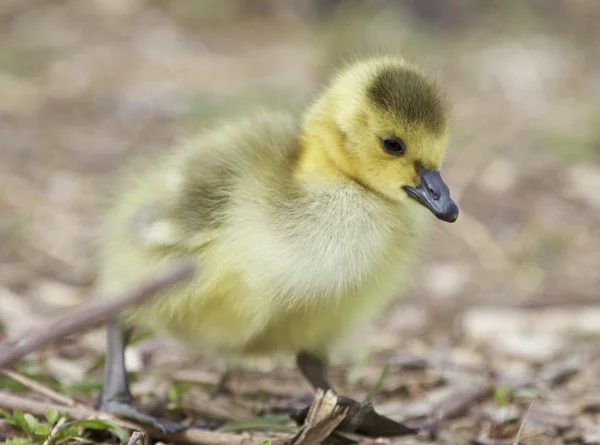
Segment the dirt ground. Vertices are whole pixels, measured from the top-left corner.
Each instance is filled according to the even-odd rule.
[[[334,381],[342,394],[361,399],[376,386],[375,406],[380,413],[414,424],[439,417],[437,444],[512,444],[523,421],[520,444],[600,444],[600,125],[600,4],[592,0],[567,0],[489,2],[488,7],[471,0],[438,1],[349,2],[330,10],[305,2],[176,0],[164,3],[153,0],[5,0],[0,7],[0,336],[13,340],[89,296],[94,282],[93,242],[99,223],[97,207],[104,186],[115,177],[117,168],[133,155],[158,152],[196,128],[207,115],[249,111],[257,102],[286,108],[305,105],[342,55],[357,45],[376,42],[401,49],[426,64],[450,92],[454,108],[452,140],[444,174],[462,210],[457,224],[438,224],[423,254],[413,287],[378,319],[366,337],[362,358],[334,366]],[[163,338],[142,338],[127,354],[137,401],[147,409],[180,420],[209,422],[228,432],[260,438],[289,438],[297,428],[284,414],[311,390],[287,362],[261,363],[231,372],[217,395],[214,390],[223,372],[223,364],[205,359],[191,359]],[[39,351],[14,367],[15,371],[91,407],[100,389],[104,339],[101,329]],[[0,379],[0,391],[38,400],[41,393],[6,376]],[[0,439],[25,436],[5,422],[0,424]],[[427,443],[427,438],[421,436],[392,439],[397,444]],[[94,434],[83,441],[117,443],[115,436]]]

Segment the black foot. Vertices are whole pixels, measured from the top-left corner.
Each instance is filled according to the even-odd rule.
[[[184,425],[164,419],[160,419],[146,414],[127,403],[119,401],[101,401],[99,407],[100,410],[122,417],[130,419],[152,427],[160,431],[164,434],[169,433],[174,433],[191,428],[188,426]]]
[[[341,396],[338,396],[338,404],[344,406],[348,406],[348,412],[346,417],[338,427],[337,430],[350,433],[355,432],[359,434],[371,437],[392,437],[418,434],[422,429],[411,427],[380,415],[376,412],[370,402],[358,402],[352,399]],[[293,412],[289,416],[299,425],[303,425],[310,407],[297,411]]]

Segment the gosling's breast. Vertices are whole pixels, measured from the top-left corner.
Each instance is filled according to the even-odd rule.
[[[372,286],[371,282],[381,280],[395,274],[395,270],[413,255],[417,233],[412,217],[402,214],[402,207],[390,208],[389,204],[364,196],[364,192],[351,186],[344,185],[322,191],[315,196],[305,196],[293,203],[288,202],[273,206],[255,205],[250,201],[245,205],[238,206],[239,213],[235,221],[246,223],[235,226],[235,239],[228,248],[243,264],[250,287],[274,299],[281,299],[284,304],[293,305],[295,301],[302,301],[312,298],[337,298],[356,293],[358,288]]]

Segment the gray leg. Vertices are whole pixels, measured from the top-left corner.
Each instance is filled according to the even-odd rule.
[[[343,396],[338,396],[338,404],[349,407],[345,420],[338,426],[337,430],[348,432],[357,432],[372,437],[399,436],[418,433],[419,429],[407,426],[380,415],[375,412],[370,402],[359,402]],[[333,389],[328,376],[328,364],[326,359],[301,350],[296,357],[297,366],[308,382],[316,389],[321,389],[325,391]],[[309,407],[294,413],[292,417],[297,423],[302,424],[306,417]]]
[[[296,357],[296,362],[299,369],[308,382],[312,385],[314,389],[320,389],[324,391],[330,390],[334,391],[328,376],[329,372],[327,359],[305,351],[300,351]],[[338,404],[344,405],[348,406],[349,411],[347,417],[338,428],[347,432],[355,431],[364,418],[366,411],[370,408],[370,404],[362,404],[351,399],[342,396],[338,396]],[[309,406],[295,415],[294,419],[298,422],[303,422],[308,412]]]
[[[314,389],[321,389],[325,391],[333,388],[328,379],[328,365],[327,360],[307,352],[302,351],[296,355],[296,362],[299,369],[308,382],[312,385]]]
[[[118,320],[113,320],[107,327],[107,347],[104,372],[104,383],[101,398],[101,402],[106,400],[127,403],[132,402],[132,397],[129,391],[128,384],[128,379],[125,367],[125,360],[124,355],[131,331],[122,327]]]
[[[131,405],[132,397],[129,391],[128,379],[125,367],[124,353],[131,331],[124,328],[118,320],[114,320],[107,327],[107,346],[105,363],[103,388],[98,405],[100,410],[131,419],[151,426],[165,433],[170,433],[182,430],[189,427],[171,421],[155,418],[140,411]]]

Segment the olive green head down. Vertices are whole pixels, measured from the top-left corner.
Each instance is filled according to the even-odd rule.
[[[448,190],[440,176],[439,171],[447,149],[450,114],[448,100],[436,83],[415,66],[408,64],[403,58],[382,57],[360,61],[341,71],[307,112],[303,135],[309,146],[319,147],[322,151],[319,156],[316,152],[308,162],[316,164],[317,169],[327,166],[345,175],[373,192],[395,201],[401,201],[412,198],[428,208],[439,218],[452,223],[458,217],[458,208],[450,198]]]

